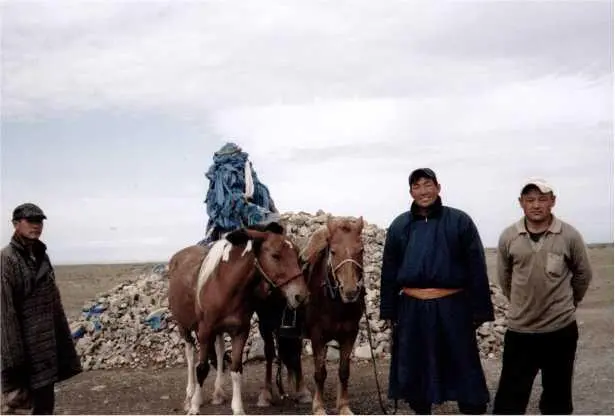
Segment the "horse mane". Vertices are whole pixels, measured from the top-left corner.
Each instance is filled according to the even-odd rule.
[[[327,225],[323,225],[312,234],[308,240],[306,245],[301,252],[300,256],[302,260],[309,264],[313,264],[316,260],[321,252],[328,247],[329,230]]]
[[[199,295],[203,287],[213,274],[221,261],[228,261],[230,255],[230,251],[232,247],[232,243],[224,238],[214,243],[205,257],[202,263],[198,274],[196,294],[197,301],[200,307],[200,297]]]

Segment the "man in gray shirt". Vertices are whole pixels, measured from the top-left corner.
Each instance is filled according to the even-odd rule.
[[[504,230],[500,237],[498,245],[498,276],[503,292],[510,302],[507,331],[504,342],[503,366],[493,410],[493,414],[524,414],[526,409],[537,372],[541,371],[543,389],[539,406],[542,414],[571,414],[573,410],[572,395],[572,381],[578,336],[575,313],[577,306],[582,300],[592,278],[592,272],[585,244],[581,235],[575,228],[556,217],[551,212],[556,200],[552,187],[542,180],[530,180],[522,188],[519,201],[525,215],[522,219]]]

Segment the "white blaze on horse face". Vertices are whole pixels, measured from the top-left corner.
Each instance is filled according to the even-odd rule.
[[[231,372],[232,386],[232,400],[231,407],[234,414],[244,414],[241,385],[242,380],[241,373],[237,372]]]
[[[226,252],[230,252],[232,245],[228,240],[224,239],[215,242],[210,249],[203,261],[198,274],[196,297],[198,306],[201,307],[200,298],[200,294],[203,287],[209,279],[222,259]]]
[[[252,240],[248,240],[248,243],[247,241],[246,246],[241,255],[242,257],[246,254],[250,252],[252,249]]]

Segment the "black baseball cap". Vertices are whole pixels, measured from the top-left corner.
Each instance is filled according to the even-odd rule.
[[[18,221],[22,219],[35,219],[42,220],[47,218],[42,209],[36,205],[32,203],[25,203],[16,207],[13,212],[13,221]]]
[[[435,184],[438,184],[437,178],[435,173],[432,169],[428,168],[418,168],[411,173],[409,177],[409,185],[416,183],[419,179],[424,178],[433,180]]]

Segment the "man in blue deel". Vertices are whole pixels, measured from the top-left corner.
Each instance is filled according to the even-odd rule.
[[[426,167],[413,171],[409,177],[410,193],[413,200],[410,210],[399,215],[388,228],[382,260],[380,317],[391,322],[394,336],[389,384],[389,397],[396,400],[405,400],[417,414],[431,414],[432,405],[448,401],[457,401],[460,412],[466,414],[486,414],[489,394],[480,360],[475,331],[482,323],[495,320],[491,298],[483,245],[476,227],[469,215],[460,210],[443,205],[439,194],[441,188],[434,172]]]

